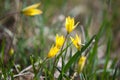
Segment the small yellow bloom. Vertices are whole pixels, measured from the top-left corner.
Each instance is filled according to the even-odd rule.
[[[53,58],[58,52],[59,50],[60,49],[55,46],[52,46],[47,56],[47,58]]]
[[[76,37],[74,38],[70,37],[72,42],[73,42],[74,46],[79,50],[81,49],[81,39],[76,33]]]
[[[85,56],[81,56],[78,62],[78,73],[82,72],[83,69],[86,61],[86,57]]]
[[[57,48],[61,48],[65,40],[64,36],[59,36],[57,33],[56,37],[56,41],[55,45]]]
[[[66,19],[65,26],[68,33],[72,32],[78,24],[78,22],[75,26],[75,23],[74,18],[72,18],[68,16]]]
[[[11,57],[14,53],[14,49],[12,47],[9,52],[9,54]]]
[[[36,8],[40,6],[40,3],[36,3],[38,4],[34,4],[25,8],[21,11],[24,15],[31,16],[38,15],[42,13],[42,11]]]

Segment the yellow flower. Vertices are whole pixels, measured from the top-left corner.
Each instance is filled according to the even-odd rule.
[[[81,48],[81,39],[76,33],[76,37],[74,38],[70,37],[72,42],[77,49],[80,50]]]
[[[65,26],[68,33],[72,32],[78,24],[78,22],[75,26],[75,23],[74,18],[72,18],[68,16],[66,19]]]
[[[86,61],[86,57],[85,56],[81,56],[78,62],[78,73],[82,72],[83,69]]]
[[[58,52],[59,50],[60,49],[55,46],[52,46],[47,56],[47,58],[53,58]]]
[[[25,8],[21,11],[24,15],[31,16],[38,15],[42,13],[42,11],[36,8],[40,6],[40,3],[36,3],[38,4],[34,4]]]
[[[56,41],[55,45],[57,48],[61,48],[65,40],[64,36],[59,36],[57,33],[56,37]]]
[[[12,47],[9,52],[9,54],[11,57],[14,53],[14,49]]]

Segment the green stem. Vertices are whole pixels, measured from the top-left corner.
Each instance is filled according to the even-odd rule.
[[[39,74],[37,73],[42,72],[42,67],[46,62],[48,59],[49,58],[45,58],[42,63],[39,63],[38,72],[37,70],[35,77],[34,75],[34,80],[37,80],[37,76],[39,76]]]
[[[113,75],[113,79],[111,80],[115,80],[116,75],[117,71],[118,68],[116,67]]]

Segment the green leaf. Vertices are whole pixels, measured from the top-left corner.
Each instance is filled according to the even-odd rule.
[[[104,70],[102,78],[105,79],[105,76],[107,79],[107,70],[106,72],[108,64],[110,58],[110,54],[112,42],[112,38],[110,33],[108,36],[107,47],[105,59]]]

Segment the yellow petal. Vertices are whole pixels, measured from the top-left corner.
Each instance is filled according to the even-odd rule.
[[[37,4],[34,4],[23,9],[22,11],[26,11],[27,10],[36,8],[40,6],[40,3],[35,3]]]
[[[52,58],[57,54],[59,50],[56,46],[52,46],[47,56],[47,58]]]
[[[75,25],[76,28],[80,22],[77,22]]]
[[[31,9],[24,11],[23,14],[29,16],[38,15],[42,13],[42,11],[38,9]]]
[[[70,38],[73,43],[74,39],[73,36],[72,38],[71,36]]]
[[[76,39],[79,45],[81,45],[81,41],[80,37],[76,34]]]
[[[77,25],[75,25],[75,21],[73,17],[72,19],[69,15],[66,19],[65,25],[67,32],[68,33],[72,32],[75,28]]]
[[[55,45],[59,48],[61,48],[65,40],[64,36],[59,36],[57,33],[56,37],[56,41]]]
[[[77,34],[76,34],[75,38],[70,37],[71,40],[75,47],[79,50],[81,49],[81,40]]]

